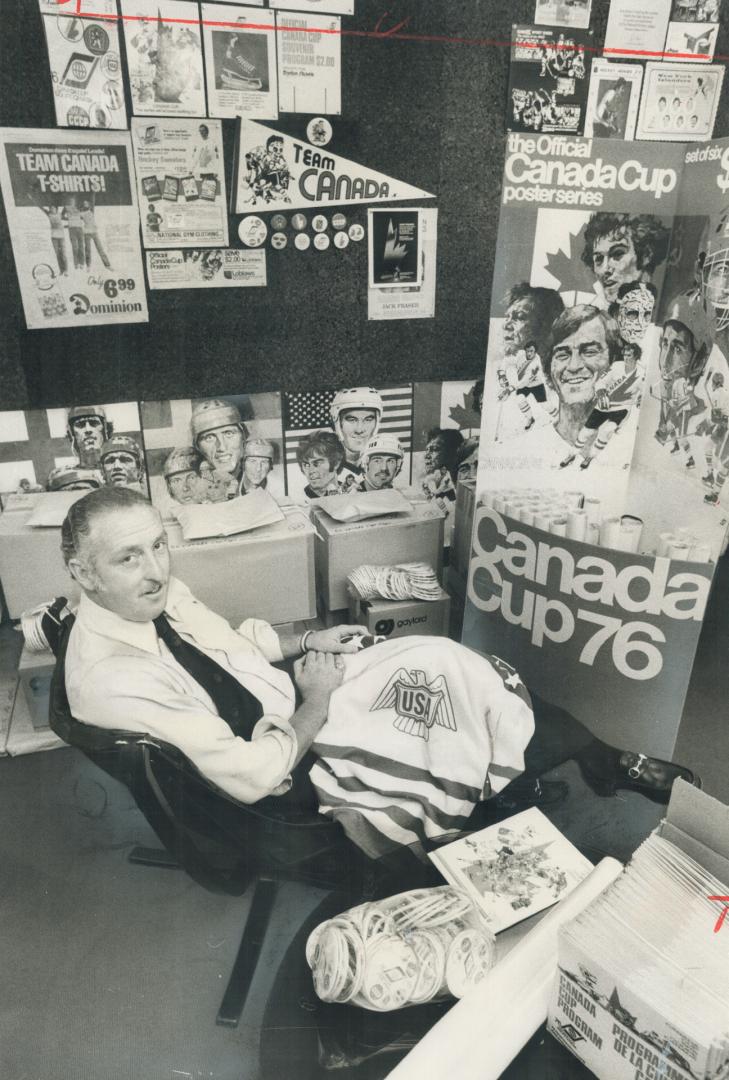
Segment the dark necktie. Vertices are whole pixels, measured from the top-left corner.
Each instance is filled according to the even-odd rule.
[[[165,614],[163,614],[154,619],[154,625],[160,638],[166,645],[175,659],[211,697],[222,719],[226,721],[234,735],[250,740],[255,725],[264,713],[261,704],[256,697],[226,670],[197,648],[182,639],[172,628]]]

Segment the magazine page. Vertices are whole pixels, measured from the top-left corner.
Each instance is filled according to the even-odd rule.
[[[611,0],[604,46],[605,55],[613,52],[617,54],[627,50],[637,56],[641,53],[658,53],[662,52],[665,41],[672,0],[642,0],[638,4],[633,0]]]
[[[422,273],[420,211],[415,208],[386,210],[370,209],[368,213],[369,287],[374,288],[404,288],[421,285]]]
[[[56,121],[59,126],[112,129],[127,128],[127,120],[119,46],[118,25],[113,19],[80,18],[55,4],[55,14],[44,15],[43,20],[55,103]],[[98,16],[117,15],[114,0],[100,0],[92,8]]]
[[[279,104],[282,111],[339,115],[341,111],[341,19],[320,14],[308,15],[301,13],[282,12],[276,15],[278,52]]]
[[[638,139],[682,142],[705,141],[711,138],[724,75],[724,64],[715,64],[690,67],[683,63],[649,62],[646,66],[641,104],[636,133]]]
[[[386,286],[368,287],[368,319],[373,320],[390,320],[412,318],[433,318],[435,312],[438,209],[419,208],[418,212],[418,227],[420,239],[421,279],[418,285],[408,284],[404,287]],[[337,245],[337,235],[333,240]]]
[[[224,246],[228,244],[228,220],[221,124],[220,120],[164,119],[133,118],[131,126],[140,206],[143,242],[145,248]]]
[[[636,436],[643,426],[663,334],[659,313],[667,267],[674,257],[671,240],[684,166],[685,148],[613,141],[508,135],[498,246],[505,256],[496,266],[484,390],[475,517],[463,642],[505,658],[538,694],[572,712],[608,742],[666,758],[672,751],[719,546],[719,529],[710,537],[693,509],[666,489],[668,473],[654,479],[655,493],[640,499],[633,479]],[[672,531],[687,530],[681,541],[660,536],[657,501],[673,516]]]
[[[26,321],[29,329],[149,321],[139,235],[139,216],[133,174],[131,143],[129,133],[0,128],[0,178]]]
[[[592,35],[590,31],[554,29],[528,25],[513,25],[506,127],[510,131],[576,134],[583,131],[591,61]]]
[[[593,60],[587,106],[585,135],[589,137],[616,139],[628,141],[634,139],[643,74],[642,65],[612,62],[598,58]]]
[[[534,22],[538,24],[556,25],[566,27],[587,28],[590,23],[592,0],[536,0]]]
[[[550,906],[570,893],[592,870],[592,865],[545,816],[538,808],[534,807],[430,852],[429,857],[450,884],[465,891],[476,906],[492,932],[497,933]]]
[[[665,47],[665,52],[669,54],[681,54],[676,58],[685,61],[711,61],[714,55],[719,28],[722,0],[673,0]]]
[[[267,283],[265,251],[249,251],[237,249],[198,249],[155,251],[146,253],[147,273],[150,290],[252,287],[264,287]]]
[[[245,6],[203,3],[201,8],[203,24],[209,115],[219,117],[244,116],[261,119],[276,119],[278,115],[278,96],[276,54],[276,31],[273,16]]]
[[[199,5],[188,0],[121,0],[120,7],[123,25],[133,113],[138,115],[159,116],[206,116]]]

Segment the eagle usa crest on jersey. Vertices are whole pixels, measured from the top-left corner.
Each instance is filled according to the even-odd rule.
[[[409,671],[401,667],[391,677],[369,710],[394,709],[398,714],[393,725],[398,731],[428,740],[430,728],[435,724],[456,732],[457,727],[445,677],[441,675],[429,683],[423,671]]]

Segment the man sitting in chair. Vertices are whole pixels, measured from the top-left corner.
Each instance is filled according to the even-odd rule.
[[[177,746],[204,776],[232,798],[246,804],[279,799],[305,801],[340,821],[348,835],[372,856],[464,827],[476,803],[500,792],[523,772],[531,779],[575,756],[588,783],[602,795],[626,786],[664,802],[677,775],[695,782],[688,769],[608,747],[568,714],[529,696],[514,669],[442,637],[406,637],[359,649],[362,626],[343,626],[296,635],[279,634],[263,620],[247,619],[237,630],[193,597],[186,585],[171,576],[166,536],[159,513],[138,491],[111,485],[83,497],[71,507],[62,527],[62,548],[67,568],[83,591],[65,656],[66,691],[73,718],[96,727],[144,733]],[[295,656],[294,680],[276,664]]]

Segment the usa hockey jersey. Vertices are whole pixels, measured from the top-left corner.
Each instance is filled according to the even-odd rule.
[[[312,747],[319,759],[310,772],[322,813],[339,821],[352,840],[373,859],[400,845],[419,845],[426,839],[464,828],[475,804],[500,791],[524,770],[524,750],[535,728],[529,695],[515,670],[493,656],[488,658],[450,640],[438,637],[412,636],[384,642],[347,658],[345,682],[331,695],[327,720]]]

